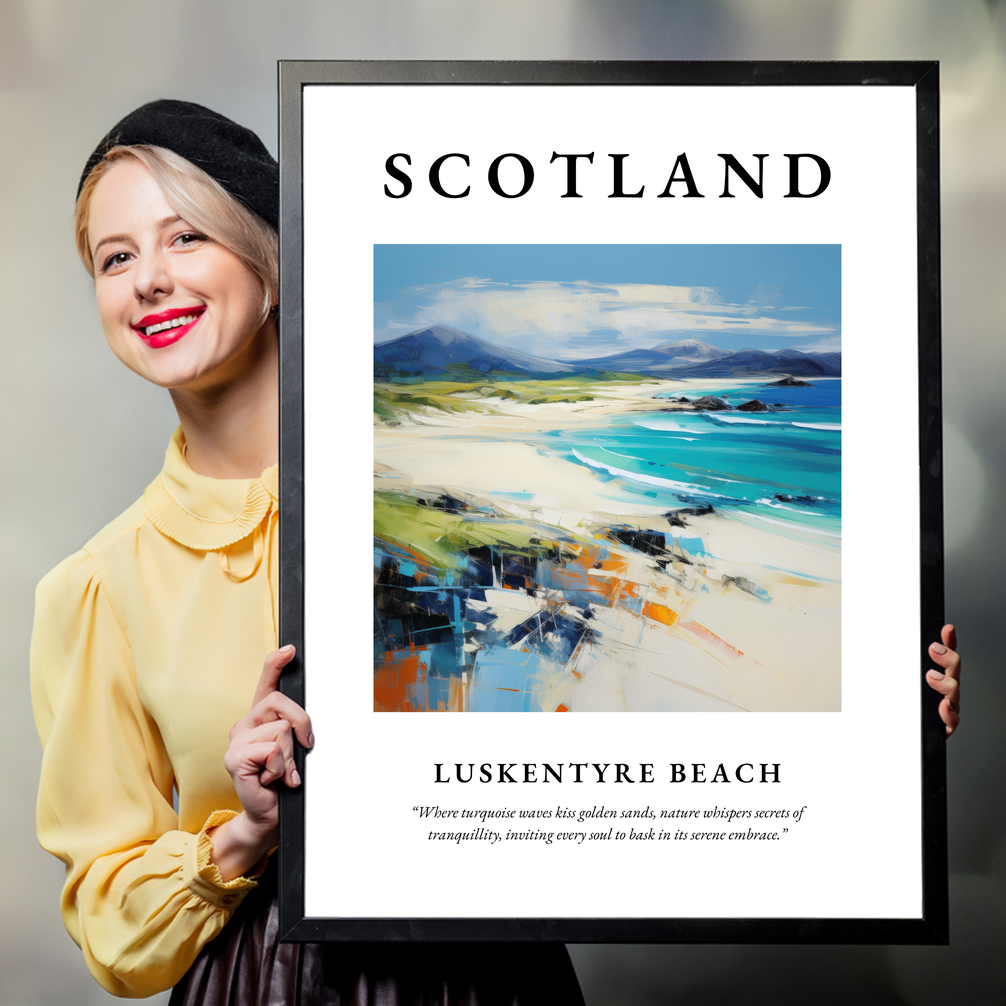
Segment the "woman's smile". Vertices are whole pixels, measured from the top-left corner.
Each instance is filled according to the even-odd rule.
[[[156,314],[147,315],[133,326],[134,331],[152,348],[162,348],[183,338],[194,326],[205,310],[205,306],[193,306],[195,307],[170,309]]]

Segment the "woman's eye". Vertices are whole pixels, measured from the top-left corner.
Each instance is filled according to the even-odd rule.
[[[105,259],[102,268],[102,272],[106,272],[113,271],[128,262],[130,258],[129,252],[119,252],[111,255]]]
[[[198,232],[191,231],[182,233],[175,238],[174,242],[177,246],[188,247],[205,242],[207,240],[206,236]]]

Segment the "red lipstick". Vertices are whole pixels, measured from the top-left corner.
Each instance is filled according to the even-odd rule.
[[[132,325],[134,332],[151,348],[162,348],[178,341],[192,329],[205,310],[205,306],[195,306],[191,307],[170,309],[159,313],[147,315]],[[182,324],[177,323],[182,319],[190,319]]]

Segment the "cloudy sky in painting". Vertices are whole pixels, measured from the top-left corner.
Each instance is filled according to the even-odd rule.
[[[698,338],[727,350],[796,348],[808,350],[840,350],[840,250],[832,246],[397,246],[375,247],[375,344],[433,325],[448,325],[497,345],[559,360],[601,356],[676,340]]]

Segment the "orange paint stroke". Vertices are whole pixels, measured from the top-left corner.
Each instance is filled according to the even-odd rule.
[[[642,612],[643,617],[649,618],[662,623],[671,627],[678,619],[678,614],[670,608],[655,601],[648,601],[643,603]]]
[[[382,665],[374,670],[374,711],[417,711],[417,706],[409,691],[420,682],[421,666],[419,652],[426,650],[426,646],[416,647],[412,646],[409,651],[387,651],[382,654]]]
[[[626,574],[628,571],[628,562],[620,559],[605,559],[594,565],[595,570],[605,571],[620,574]]]
[[[451,677],[449,685],[449,691],[448,710],[454,712],[460,712],[464,711],[464,698],[465,690],[464,685],[460,679]]]
[[[555,712],[569,712],[569,707],[561,703],[556,707]]]
[[[606,601],[608,606],[612,606],[622,587],[623,581],[616,577],[606,578],[595,578],[591,578],[591,590],[601,595]]]
[[[633,599],[639,596],[640,585],[630,580],[625,580],[615,577],[609,578],[593,578],[592,583],[592,589],[606,598],[608,606],[612,608],[633,611],[627,600]]]

